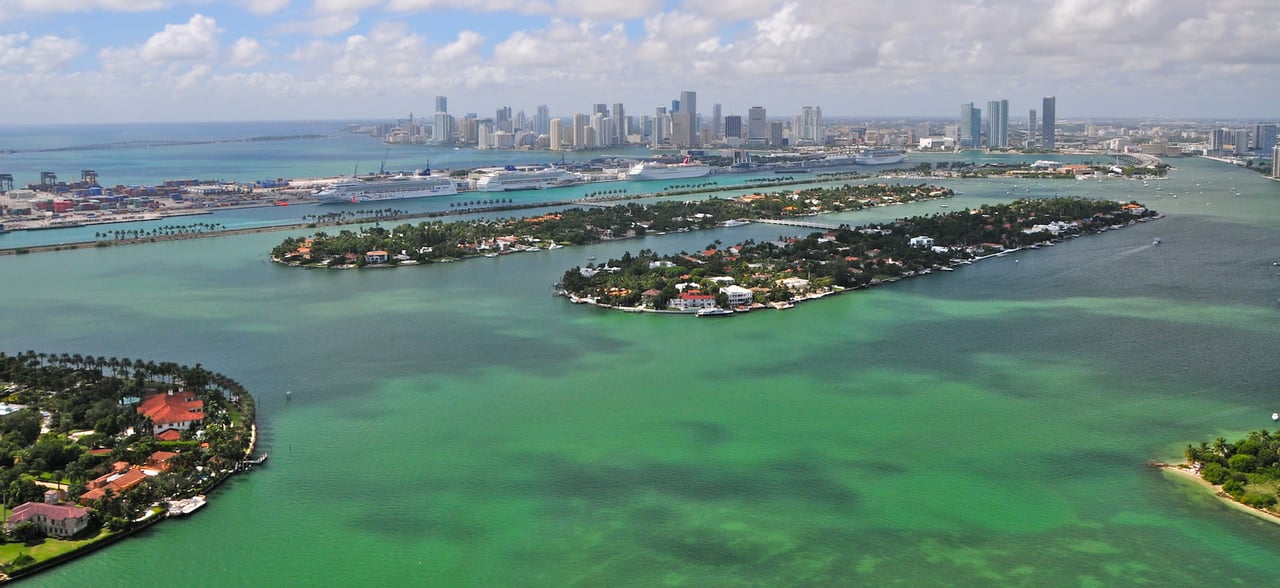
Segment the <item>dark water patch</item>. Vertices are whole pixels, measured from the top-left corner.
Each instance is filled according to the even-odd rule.
[[[802,500],[840,511],[856,509],[861,500],[858,493],[810,460],[784,460],[767,463],[752,469],[742,469],[721,463],[682,464],[661,462],[644,462],[633,465],[594,464],[578,462],[554,455],[533,457],[521,460],[532,464],[542,491],[560,499],[581,499],[603,504],[625,502],[647,492],[654,492],[684,500],[707,502],[739,500],[759,501],[780,500]]]
[[[465,517],[460,511],[440,508],[429,508],[411,507],[407,504],[400,504],[371,508],[352,519],[349,523],[355,531],[383,536],[395,540],[419,540],[433,539],[454,542],[467,542],[475,540],[484,533],[481,528],[467,521]]]
[[[721,424],[705,421],[678,421],[673,424],[685,432],[692,443],[699,446],[712,447],[720,445],[729,439],[729,428]]]

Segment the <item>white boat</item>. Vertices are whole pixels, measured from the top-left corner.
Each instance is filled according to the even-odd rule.
[[[702,308],[695,313],[696,317],[717,317],[730,316],[735,313],[733,311],[717,307],[710,307],[708,308]]]
[[[890,149],[869,149],[860,151],[855,155],[854,162],[859,165],[880,165],[902,163],[906,158],[906,154],[904,150]]]
[[[1273,413],[1272,416],[1272,420],[1275,421],[1280,421],[1280,413]]]
[[[551,188],[579,183],[582,179],[581,175],[562,169],[554,167],[532,166],[507,166],[503,168],[494,168],[482,171],[482,175],[476,182],[477,191],[508,191]]]
[[[455,182],[447,176],[434,176],[420,173],[413,175],[402,174],[369,176],[342,181],[331,185],[315,193],[315,197],[322,203],[361,203],[438,196],[456,195],[457,191]]]
[[[653,161],[645,161],[639,162],[632,166],[628,172],[629,179],[636,180],[668,180],[704,177],[710,174],[711,170],[710,166],[704,164],[692,162],[690,157],[686,156],[685,160],[681,163],[673,163],[669,164]]]
[[[178,517],[188,515],[205,506],[207,502],[205,496],[198,495],[191,498],[169,501],[168,514],[171,517]]]

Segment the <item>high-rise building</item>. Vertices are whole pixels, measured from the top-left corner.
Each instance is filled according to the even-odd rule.
[[[691,128],[694,123],[690,112],[684,111],[680,111],[670,116],[671,126],[671,141],[674,146],[680,148],[686,148],[694,146],[691,140]]]
[[[512,108],[509,106],[504,106],[496,110],[494,127],[491,132],[499,131],[512,132],[513,128]]]
[[[1008,148],[1008,100],[992,100],[987,103],[988,118],[987,135],[987,143],[989,148]]]
[[[742,117],[737,115],[729,115],[724,118],[724,137],[729,137],[738,138],[742,137]]]
[[[767,134],[768,130],[766,126],[766,109],[761,106],[752,106],[748,112],[748,141],[753,141],[761,143],[766,142],[768,138]]]
[[[590,117],[582,113],[576,113],[573,118],[573,147],[579,150],[587,148],[587,130],[590,124]]]
[[[784,143],[784,136],[785,124],[778,121],[768,123],[768,144],[772,146],[782,146]]]
[[[822,143],[825,138],[820,107],[803,106],[800,114],[793,123],[793,141],[797,143],[814,144]]]
[[[1030,109],[1029,114],[1029,123],[1026,144],[1024,145],[1028,148],[1035,148],[1037,144],[1037,113],[1036,109]]]
[[[549,134],[551,130],[549,111],[548,107],[544,104],[537,107],[533,122],[532,131],[538,134]],[[553,146],[556,143],[552,142]]]
[[[1056,96],[1043,97],[1041,113],[1042,120],[1041,141],[1042,146],[1046,149],[1056,149],[1055,139],[1056,129]]]
[[[1271,152],[1273,161],[1272,172],[1272,177],[1280,178],[1280,145],[1278,145],[1273,147]]]
[[[607,146],[610,138],[614,136],[613,130],[613,120],[606,114],[596,113],[591,116],[591,127],[594,131],[594,141],[588,143],[590,148],[597,148]]]
[[[548,120],[547,128],[549,136],[549,146],[551,150],[558,151],[563,150],[562,122],[560,118],[554,118]],[[542,107],[539,107],[541,112]]]
[[[711,132],[713,139],[718,140],[724,137],[723,128],[723,121],[722,108],[721,104],[717,103],[713,105],[711,125]]]
[[[1252,149],[1260,152],[1264,155],[1271,153],[1277,142],[1277,125],[1273,123],[1254,124],[1254,128],[1251,146]]]
[[[679,115],[684,119],[684,125],[680,133],[672,132],[677,145],[688,147],[697,147],[700,143],[698,114],[697,116],[696,91],[682,91],[679,99],[680,109]],[[673,125],[676,120],[673,116]]]
[[[448,112],[447,103],[447,97],[443,96],[435,96],[435,113],[443,113]]]
[[[595,103],[593,107],[591,114],[601,114],[608,115],[608,105],[603,103]]]
[[[622,103],[613,103],[610,117],[612,120],[612,135],[609,143],[612,145],[618,145],[625,144],[628,132],[624,106]]]
[[[963,147],[975,148],[980,146],[981,130],[981,108],[975,108],[973,102],[961,104],[959,132],[959,144]]]

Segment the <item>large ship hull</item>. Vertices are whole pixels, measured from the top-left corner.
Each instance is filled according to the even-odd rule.
[[[579,175],[556,168],[548,168],[534,171],[524,170],[505,170],[494,172],[478,180],[476,184],[476,191],[494,192],[545,189],[576,184],[581,180]]]
[[[414,179],[372,180],[360,180],[356,182],[346,182],[332,186],[315,194],[316,199],[323,204],[365,203],[454,195],[458,194],[456,186],[452,180],[445,178],[436,178],[429,180]]]
[[[901,163],[906,160],[906,154],[902,151],[875,151],[856,155],[854,159],[856,164],[861,165],[881,165]]]
[[[649,164],[639,164],[631,169],[628,173],[629,180],[668,180],[706,177],[711,171],[710,166],[699,164],[672,164],[659,167]]]

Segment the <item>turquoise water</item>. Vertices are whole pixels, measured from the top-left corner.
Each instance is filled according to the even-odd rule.
[[[1280,339],[1280,185],[1247,171],[1200,160],[1177,160],[1179,170],[1156,191],[1137,182],[1020,182],[1022,193],[1132,196],[1170,215],[1164,220],[818,302],[719,321],[605,312],[551,297],[550,286],[567,267],[645,247],[665,252],[778,235],[782,227],[757,225],[390,271],[298,271],[265,262],[280,233],[0,258],[6,304],[0,319],[0,347],[195,362],[238,378],[257,394],[269,464],[228,484],[196,517],[171,523],[38,577],[40,586],[128,585],[140,570],[161,571],[192,585],[366,585],[378,583],[481,586],[988,585],[1270,585],[1280,557],[1280,527],[1226,508],[1194,487],[1143,466],[1150,457],[1175,457],[1186,443],[1271,426]],[[1014,197],[1012,182],[959,182],[955,206]],[[866,222],[937,211],[936,202],[843,214],[841,222]]]

